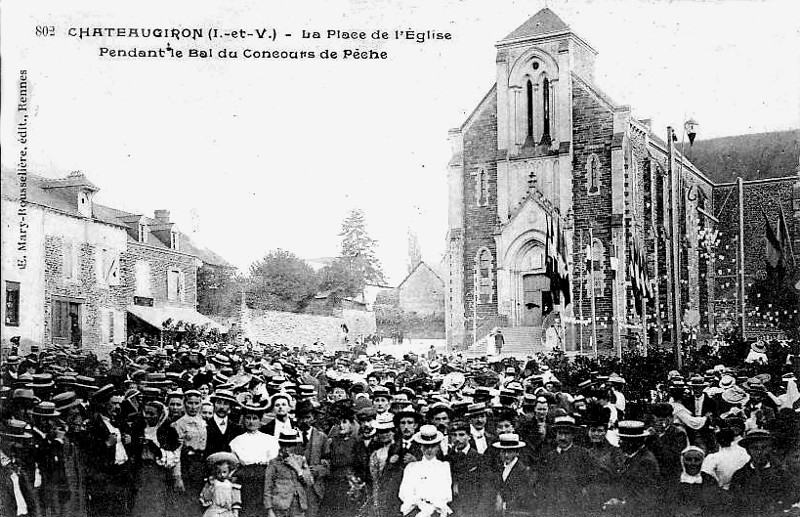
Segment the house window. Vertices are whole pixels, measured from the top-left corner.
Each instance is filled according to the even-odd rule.
[[[171,249],[175,250],[179,250],[179,237],[177,233],[178,232],[172,231],[170,233],[170,245]]]
[[[116,286],[120,285],[120,274],[119,255],[116,251],[105,248],[97,248],[97,269],[98,283],[108,286]]]
[[[479,303],[484,304],[492,303],[493,294],[492,275],[493,264],[491,252],[486,248],[482,248],[477,255],[476,268],[477,268],[476,275],[477,291]]]
[[[6,296],[5,325],[10,326],[19,326],[20,287],[20,282],[6,281]]]
[[[52,339],[55,344],[63,344],[80,345],[82,337],[82,322],[81,315],[83,303],[80,300],[60,297],[54,297],[52,305]]]
[[[142,224],[138,224],[138,242],[143,243],[147,242],[146,241],[146,225]]]
[[[114,311],[108,311],[108,320],[107,324],[109,329],[108,334],[109,337],[108,340],[109,343],[113,343],[115,341],[114,328]]]
[[[183,301],[184,295],[184,277],[182,271],[175,269],[168,271],[167,284],[167,297],[169,301]]]
[[[136,289],[135,294],[138,296],[147,297],[151,297],[151,279],[150,277],[151,271],[149,262],[137,262],[135,265],[135,273]]]
[[[79,263],[78,250],[78,244],[70,241],[64,241],[62,248],[63,254],[63,278],[70,280],[78,280],[78,267]]]
[[[588,192],[591,195],[599,194],[600,190],[600,183],[599,158],[593,152],[587,160],[586,168]]]

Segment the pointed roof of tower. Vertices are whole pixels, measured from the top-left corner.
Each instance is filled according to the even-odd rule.
[[[549,8],[543,8],[504,38],[500,41],[513,40],[523,38],[528,38],[559,32],[570,30],[569,26]]]

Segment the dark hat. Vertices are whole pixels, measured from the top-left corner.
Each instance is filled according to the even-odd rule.
[[[303,443],[303,439],[299,432],[295,429],[282,430],[279,436],[278,441],[279,445],[286,445],[291,446]]]
[[[521,449],[525,447],[526,443],[520,440],[518,434],[512,433],[508,433],[499,435],[498,441],[493,443],[492,446],[497,449],[513,450],[517,449]]]
[[[522,406],[524,408],[530,407],[534,407],[536,405],[538,398],[537,396],[531,393],[525,393],[523,397]]]
[[[493,396],[490,388],[482,386],[478,386],[480,387],[475,388],[475,391],[473,395],[473,400],[477,402],[486,401],[492,400]]]
[[[618,421],[617,427],[620,439],[635,439],[644,438],[650,435],[645,429],[645,425],[642,421],[628,420]]]
[[[404,418],[412,418],[419,424],[423,421],[423,417],[421,413],[412,409],[405,409],[394,413],[394,424],[399,427],[400,420]]]
[[[91,397],[91,402],[98,404],[102,404],[108,401],[112,396],[116,395],[120,395],[123,393],[112,384],[107,384],[95,391]]]
[[[516,412],[512,408],[500,407],[493,410],[494,420],[496,423],[502,421],[508,421],[514,423],[517,417]]]
[[[447,404],[443,402],[438,402],[429,406],[427,412],[428,415],[433,415],[442,411],[446,411],[451,418],[453,414],[453,409]]]
[[[161,390],[155,387],[146,386],[142,388],[141,393],[142,391],[142,396],[145,401],[154,400],[160,400],[162,398],[162,394]]]
[[[767,441],[772,442],[774,438],[771,432],[766,430],[760,429],[753,429],[755,430],[748,431],[745,435],[739,442],[739,446],[746,448],[754,443]]]
[[[307,400],[301,400],[297,402],[294,411],[296,416],[298,417],[307,415],[311,414],[315,414],[319,412],[319,410],[311,401]]]
[[[709,385],[702,376],[696,375],[689,380],[687,385],[692,388],[703,388]]]
[[[608,426],[610,420],[611,412],[609,408],[600,406],[599,404],[592,404],[587,409],[582,421],[587,427],[593,427]]]
[[[359,422],[363,422],[372,420],[376,418],[377,414],[376,410],[370,406],[369,407],[365,407],[361,409],[356,412],[356,417]]]
[[[470,423],[464,420],[456,420],[451,423],[449,428],[449,432],[451,433],[459,431],[463,431],[469,434],[470,430]]]
[[[471,405],[470,401],[466,400],[459,401],[453,402],[451,406],[453,413],[454,418],[463,418],[468,410],[469,406]]]
[[[37,404],[41,401],[38,397],[36,397],[32,389],[26,388],[19,388],[14,390],[11,396],[12,401],[17,403],[24,402],[24,403]]]

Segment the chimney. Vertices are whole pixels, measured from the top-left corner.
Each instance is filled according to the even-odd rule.
[[[166,224],[170,223],[170,214],[169,210],[164,209],[154,210],[154,217],[159,223]]]

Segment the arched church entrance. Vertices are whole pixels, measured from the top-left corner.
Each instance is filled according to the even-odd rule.
[[[542,273],[536,274],[525,274],[521,275],[523,289],[522,304],[522,319],[521,324],[524,326],[541,326],[543,319],[542,308],[543,310],[543,297],[542,293],[550,289],[550,280]]]

